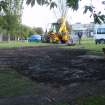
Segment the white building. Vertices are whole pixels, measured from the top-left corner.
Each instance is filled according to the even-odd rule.
[[[82,32],[83,34],[83,36],[91,36],[93,32],[94,28],[94,24],[93,23],[87,24],[75,23],[77,24],[72,24],[72,33],[71,31],[72,35],[76,35],[78,32]]]

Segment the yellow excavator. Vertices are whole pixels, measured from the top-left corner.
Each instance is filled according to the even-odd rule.
[[[53,10],[54,14],[58,21],[56,23],[52,23],[51,26],[50,30],[49,31],[47,30],[45,34],[44,40],[48,42],[57,43],[66,43],[71,39],[70,36],[69,28],[67,26],[67,20],[66,22],[67,14],[69,9],[67,5],[66,4],[65,0],[57,0],[56,3],[57,5],[58,3],[57,8],[53,8]],[[60,20],[60,22],[58,16],[61,17]],[[48,30],[48,27],[47,28]]]
[[[65,43],[70,39],[70,35],[66,25],[66,20],[65,16],[61,18],[61,22],[53,23],[52,24],[50,30],[47,35],[47,42],[56,43]]]

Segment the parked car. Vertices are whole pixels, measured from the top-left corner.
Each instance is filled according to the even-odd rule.
[[[105,24],[101,24],[103,25],[96,25],[94,29],[94,35],[95,43],[98,44],[98,43],[101,44],[101,43],[104,44],[105,42]]]
[[[41,35],[36,35],[38,34],[34,35],[33,35],[28,38],[28,42],[37,42],[41,41]]]

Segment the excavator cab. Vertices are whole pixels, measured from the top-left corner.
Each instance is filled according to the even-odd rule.
[[[59,23],[52,23],[51,28],[52,31],[56,33],[58,32],[60,27]]]
[[[59,23],[52,23],[51,26],[49,33],[48,31],[48,36],[49,42],[56,43],[58,43],[60,40],[60,36],[58,32],[59,32],[59,27],[60,27]]]

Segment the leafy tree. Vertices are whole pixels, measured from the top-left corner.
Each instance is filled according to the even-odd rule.
[[[79,1],[82,1],[80,0],[66,0],[67,6],[68,6],[74,10],[78,10],[79,6]]]
[[[16,28],[17,22],[17,17],[14,15],[7,15],[3,16],[3,26],[2,24],[3,29],[8,30],[6,31],[12,34],[13,31],[16,30],[17,26]]]
[[[42,28],[40,27],[36,27],[38,28],[35,28],[36,33],[42,35],[44,32]]]
[[[31,28],[25,25],[22,25],[22,23],[20,29],[19,33],[19,37],[23,38],[27,38],[29,35],[29,31],[30,33]]]
[[[26,38],[34,34],[41,34],[42,36],[43,32],[43,29],[40,27],[34,28],[36,27],[32,28],[28,26],[24,25],[21,24],[21,26],[19,30],[19,33],[21,33],[19,36],[22,38]]]
[[[0,13],[2,11],[7,12],[8,3],[4,0],[1,0],[0,3]]]
[[[38,34],[42,35],[44,32],[42,28],[40,27],[36,27],[32,28],[32,29],[34,33],[34,34]]]
[[[102,22],[105,23],[105,15],[101,14],[100,10],[98,13],[94,12],[93,13],[94,9],[93,6],[85,6],[84,14],[85,13],[88,11],[92,12],[91,13],[91,16],[93,16],[95,24],[96,23],[101,24]],[[40,5],[50,5],[50,9],[58,6],[56,4],[53,0],[26,0],[26,2],[28,5],[31,4],[31,6],[34,6],[36,2]],[[80,0],[65,0],[68,7],[72,8],[74,10],[78,10],[79,6],[79,1],[82,1]],[[61,1],[63,0],[59,0]],[[92,1],[93,0],[91,0],[91,1]]]
[[[36,3],[40,5],[50,5],[50,9],[55,8],[53,7],[57,7],[57,3],[56,5],[55,1],[51,0],[26,0],[26,4],[29,5],[34,6],[35,4]],[[79,0],[66,0],[67,5],[75,10],[79,9],[78,8],[78,6]],[[61,0],[60,1],[61,3]]]
[[[5,29],[7,31],[7,35],[17,35],[17,30],[19,29],[21,21],[21,17],[22,7],[23,2],[20,0],[6,0],[6,2],[8,5],[6,9],[7,9],[7,10],[3,16],[1,17],[3,17],[3,21],[1,22],[4,24],[0,24],[1,28],[2,26],[4,30]]]
[[[87,13],[87,11],[90,11],[91,15],[89,16],[94,18],[94,23],[98,24],[105,23],[105,15],[102,14],[101,11],[96,12],[95,9],[96,9],[91,3],[91,6],[85,6],[84,12],[82,13]]]
[[[0,28],[3,28],[4,22],[4,16],[0,16]]]
[[[36,27],[33,27],[32,29],[35,35],[36,33],[37,35],[36,31]],[[31,35],[32,35],[32,34],[31,33]]]

